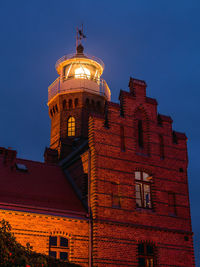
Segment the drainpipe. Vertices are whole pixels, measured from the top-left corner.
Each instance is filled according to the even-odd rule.
[[[89,221],[89,267],[92,267],[93,265],[93,225],[92,216],[91,203],[90,194],[91,186],[90,188],[91,182],[91,152],[89,148],[88,153],[88,205]]]

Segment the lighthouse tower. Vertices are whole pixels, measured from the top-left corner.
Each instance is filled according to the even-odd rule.
[[[65,55],[57,61],[55,66],[59,77],[48,87],[48,99],[49,115],[51,119],[51,128],[50,149],[57,150],[59,159],[64,157],[88,138],[88,119],[90,113],[104,114],[105,102],[110,100],[110,90],[106,82],[101,78],[104,68],[104,63],[99,59],[93,56],[88,55],[84,53],[84,48],[81,42],[81,38],[77,39],[76,53],[71,55]]]

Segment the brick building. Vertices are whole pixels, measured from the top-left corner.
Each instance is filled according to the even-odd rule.
[[[103,62],[96,58],[84,54],[83,47],[80,43],[77,47],[76,54],[63,57],[55,64],[59,77],[49,88],[48,97],[49,114],[51,121],[51,137],[50,148],[46,148],[44,155],[44,163],[20,159],[16,157],[16,151],[0,148],[0,217],[10,222],[18,241],[24,245],[29,242],[35,251],[48,254],[55,257],[68,260],[83,266],[167,266],[189,267],[194,266],[193,245],[188,190],[187,173],[187,139],[185,134],[173,131],[171,117],[157,113],[157,101],[146,96],[146,82],[136,79],[130,78],[129,85],[130,92],[120,90],[119,104],[110,101],[110,90],[105,81],[101,79],[104,67]]]

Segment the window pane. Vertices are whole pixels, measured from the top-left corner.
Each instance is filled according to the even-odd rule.
[[[136,183],[136,206],[138,207],[142,207],[142,193],[141,189],[142,185],[140,183]]]
[[[60,252],[60,259],[65,260],[69,259],[68,258],[68,253],[66,252]]]
[[[63,237],[61,237],[60,240],[60,246],[63,247],[68,247],[68,239]]]
[[[50,236],[49,241],[50,246],[57,246],[57,237],[55,236]]]
[[[68,136],[75,136],[75,118],[74,117],[70,117],[68,120]]]
[[[56,258],[56,252],[54,251],[49,251],[49,256]]]
[[[153,258],[147,258],[146,261],[146,267],[153,267],[154,266],[153,263]]]
[[[147,245],[147,255],[152,255],[154,251],[153,250],[153,246],[149,245]]]
[[[145,181],[149,181],[149,179],[147,179],[149,176],[150,175],[144,172],[143,173],[143,180]]]
[[[149,208],[151,208],[151,204],[150,193],[150,186],[145,184],[144,185],[144,207]]]
[[[141,180],[141,172],[137,172],[136,170],[135,175],[135,179],[140,180]]]
[[[138,253],[139,255],[143,255],[144,253],[144,244],[140,243],[142,244],[138,244]]]
[[[145,267],[145,258],[139,258],[139,267]]]

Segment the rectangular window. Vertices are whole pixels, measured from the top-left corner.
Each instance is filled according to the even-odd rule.
[[[139,254],[138,263],[139,263],[138,266],[141,267],[155,267],[155,259],[154,246],[150,245],[151,244],[140,243],[138,246],[138,256]]]
[[[51,256],[55,258],[59,259],[59,258],[63,260],[68,260],[69,245],[69,241],[68,238],[60,236],[50,236],[49,239],[49,256]]]
[[[151,177],[148,173],[136,171],[135,174],[135,184],[136,202],[136,207],[147,208],[152,208],[151,194],[151,190],[152,176]]]
[[[171,192],[168,192],[168,201],[169,211],[169,215],[176,215],[176,204],[175,193]]]

